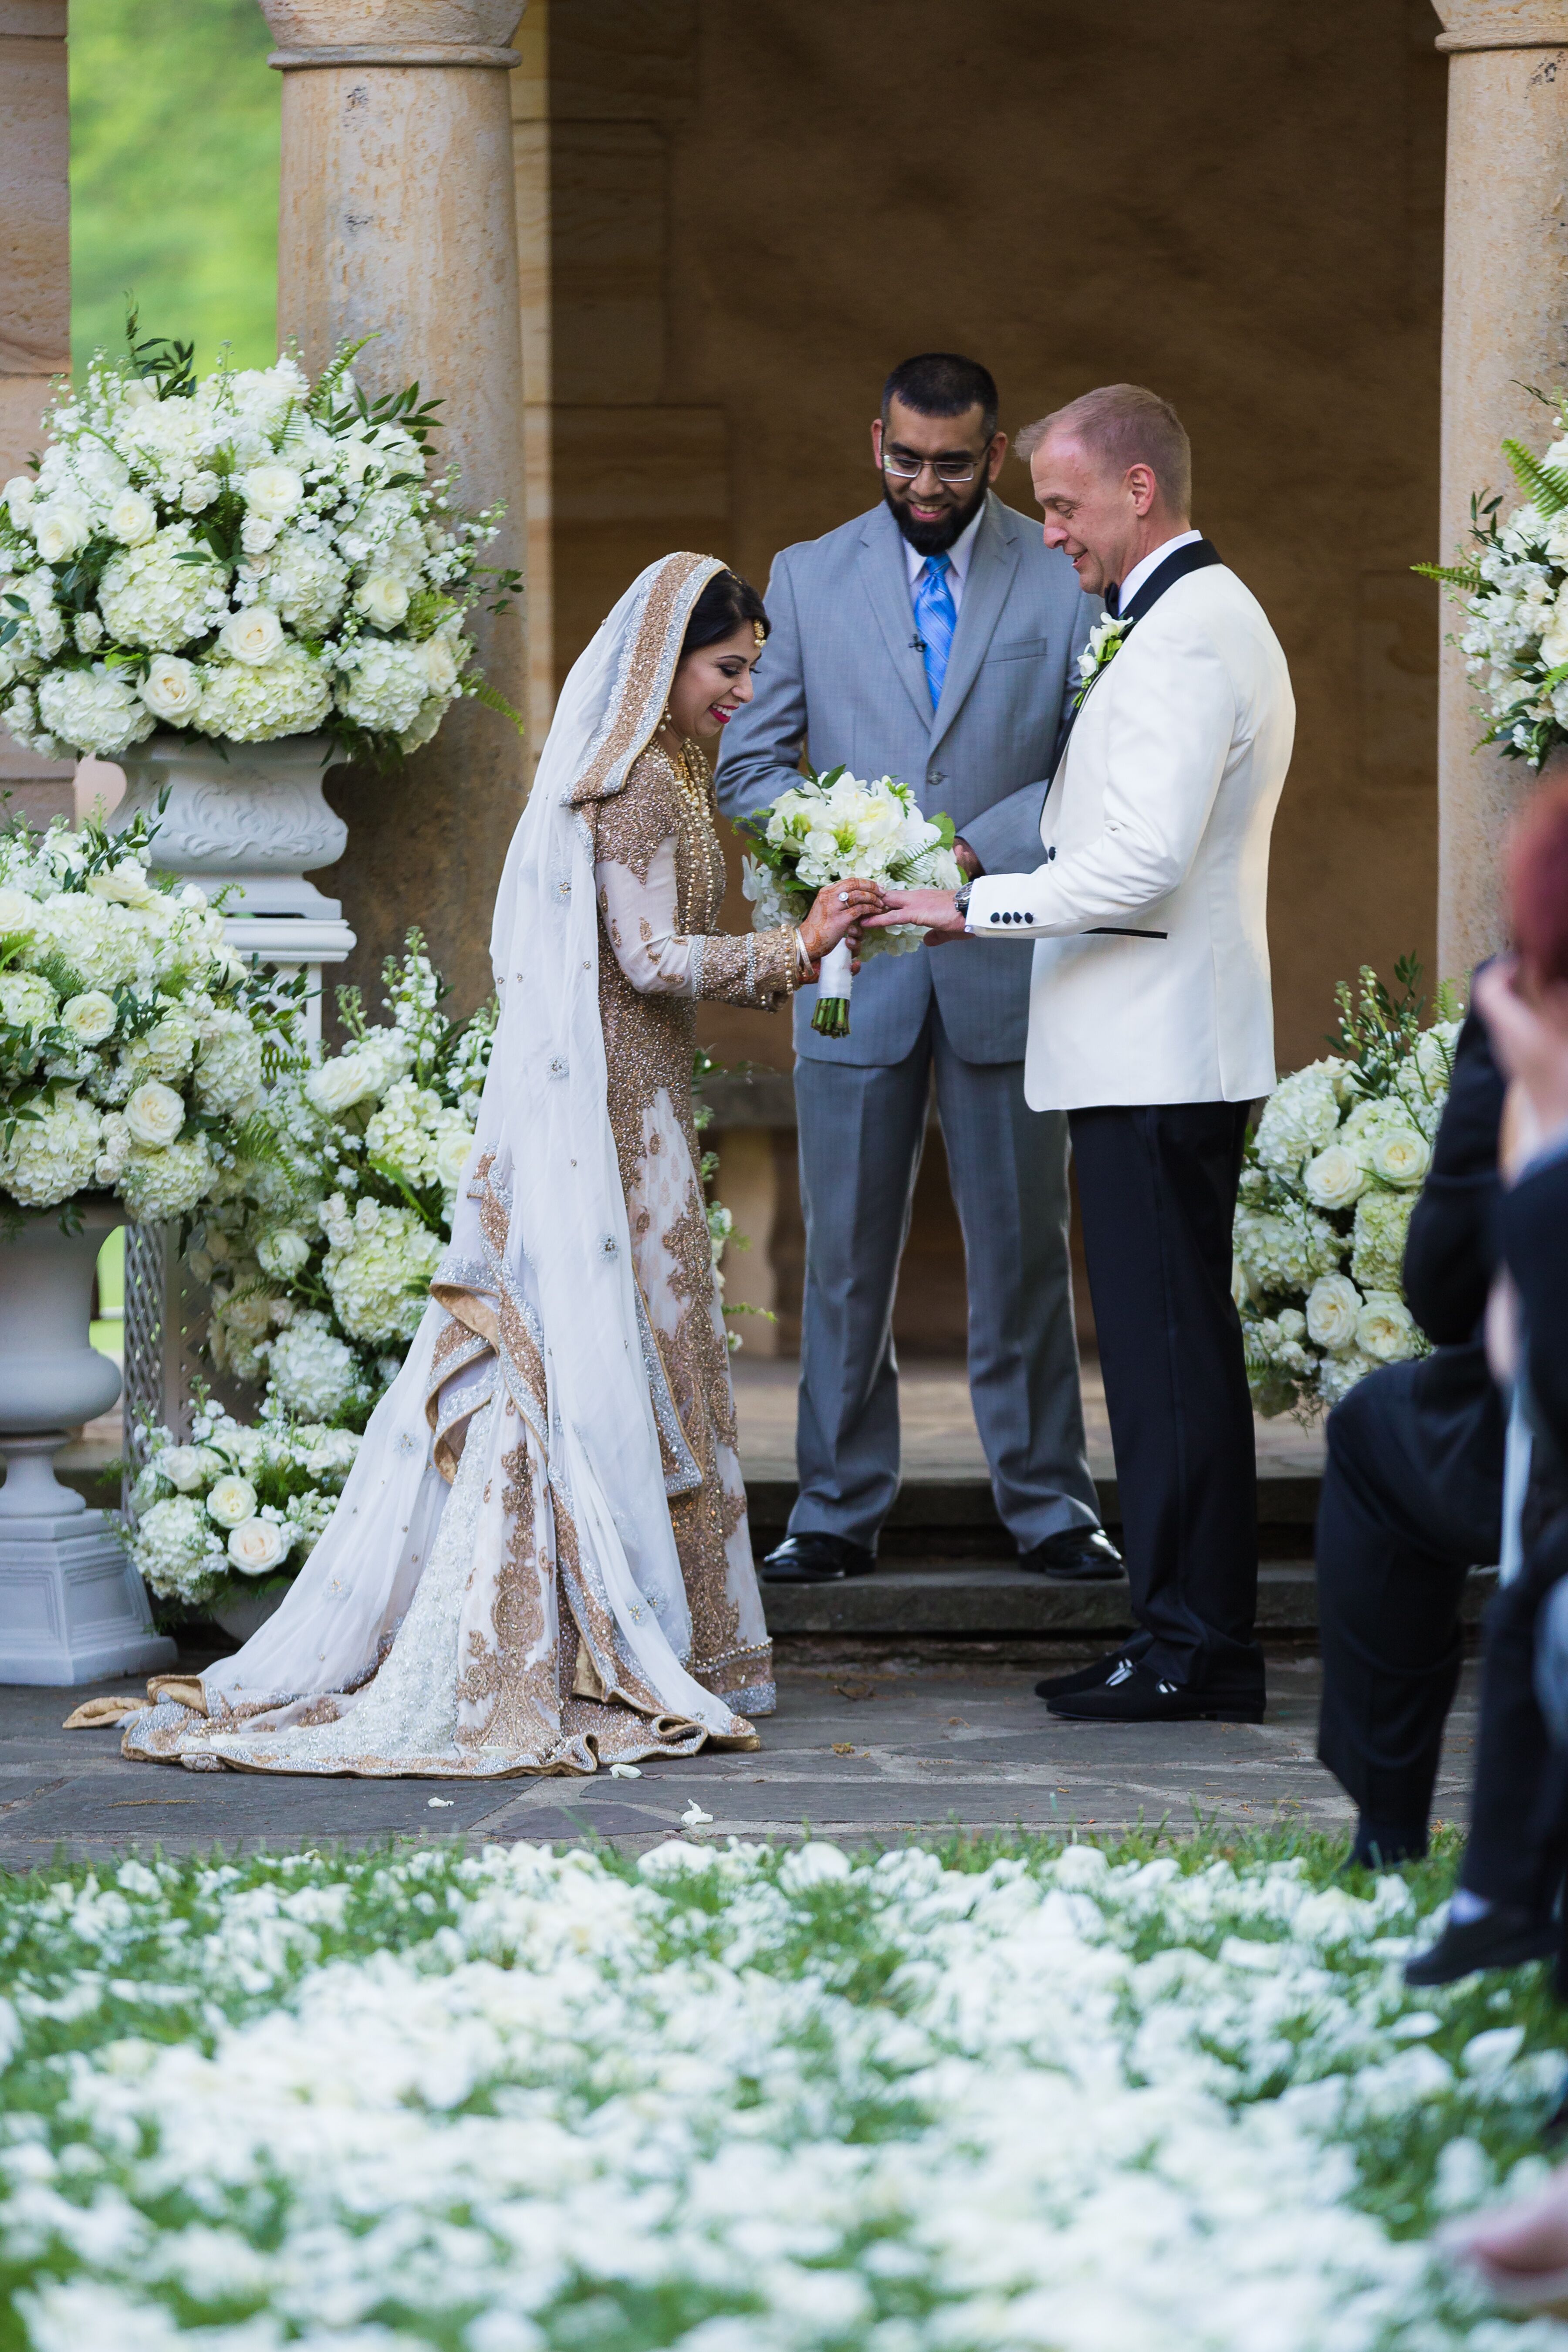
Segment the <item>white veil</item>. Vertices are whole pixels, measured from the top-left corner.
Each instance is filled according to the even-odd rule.
[[[335,1515],[278,1612],[240,1651],[203,1675],[209,1713],[249,1715],[308,1695],[356,1690],[376,1672],[428,1559],[447,1492],[435,1444],[430,1401],[442,1381],[489,1344],[502,1356],[532,1349],[543,1362],[550,1478],[574,1521],[582,1577],[613,1637],[595,1649],[605,1689],[690,1719],[723,1738],[739,1720],[685,1671],[692,1631],[669,1515],[656,1403],[664,1394],[634,1275],[625,1200],[607,1108],[592,831],[582,806],[618,791],[661,719],[692,605],[719,562],[681,552],[648,567],[616,604],[569,675],[500,878],[490,944],[501,1010],[470,1163],[460,1188],[451,1244],[403,1370],[376,1409]],[[467,1328],[441,1300],[470,1300]]]

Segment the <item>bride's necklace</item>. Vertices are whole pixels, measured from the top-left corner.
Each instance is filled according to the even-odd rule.
[[[699,747],[685,738],[679,738],[679,749],[673,752],[668,750],[667,737],[675,731],[671,724],[661,730],[660,745],[675,772],[681,800],[694,817],[703,825],[710,824],[712,811],[711,782],[707,763]]]

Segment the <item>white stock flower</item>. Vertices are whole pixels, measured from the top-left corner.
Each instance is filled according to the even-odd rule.
[[[283,627],[275,610],[264,604],[256,604],[236,612],[225,624],[218,635],[219,649],[232,659],[258,667],[273,660],[284,646]]]
[[[1331,1143],[1308,1161],[1302,1172],[1302,1187],[1309,1201],[1317,1208],[1329,1212],[1350,1208],[1366,1187],[1367,1174],[1354,1150],[1341,1142]]]
[[[251,514],[266,520],[281,521],[292,515],[301,503],[305,489],[300,474],[288,465],[274,463],[255,467],[240,478],[237,486]]]
[[[130,1133],[122,1116],[112,1111],[106,1114],[102,1120],[93,1176],[94,1183],[101,1188],[118,1189],[131,1150]]]
[[[255,1513],[258,1501],[257,1489],[247,1477],[232,1473],[217,1478],[206,1496],[206,1509],[214,1521],[226,1529],[235,1528]]]
[[[50,566],[63,563],[83,550],[91,535],[91,518],[86,506],[79,500],[62,498],[34,505],[27,516],[40,559]]]
[[[195,719],[201,701],[201,675],[194,665],[177,655],[154,654],[138,689],[144,703],[157,719],[173,725],[187,725]]]
[[[251,1576],[262,1576],[279,1567],[287,1557],[289,1547],[289,1538],[278,1524],[261,1517],[250,1517],[231,1529],[227,1540],[227,1557],[238,1572]]]
[[[81,751],[111,761],[153,732],[155,720],[123,676],[97,662],[89,669],[52,670],[38,682],[37,696],[39,716],[51,735]]]
[[[1314,1345],[1335,1352],[1354,1344],[1363,1299],[1353,1283],[1342,1273],[1321,1276],[1307,1296],[1305,1310],[1306,1331]]]
[[[142,492],[129,488],[121,492],[109,509],[106,525],[109,536],[123,545],[132,547],[143,544],[153,537],[157,529],[157,512],[153,502]]]
[[[331,1118],[379,1094],[386,1082],[387,1073],[383,1059],[374,1049],[360,1049],[329,1059],[310,1073],[304,1090],[314,1108]]]
[[[1397,1293],[1374,1291],[1369,1293],[1356,1320],[1355,1339],[1360,1349],[1379,1363],[1404,1361],[1422,1352],[1422,1341],[1408,1308]]]
[[[111,1034],[118,1020],[114,1000],[102,991],[93,990],[71,996],[60,1009],[59,1022],[82,1046],[90,1047],[101,1043]]]
[[[395,627],[405,618],[408,610],[409,597],[406,583],[395,574],[374,573],[354,593],[353,605],[376,626],[384,629]]]
[[[134,1089],[124,1108],[125,1121],[132,1140],[150,1149],[163,1149],[176,1140],[185,1121],[185,1106],[180,1094],[162,1081],[151,1080]]]
[[[27,515],[36,499],[37,484],[31,476],[18,475],[8,478],[0,492],[8,510],[14,528],[20,530],[26,527]]]

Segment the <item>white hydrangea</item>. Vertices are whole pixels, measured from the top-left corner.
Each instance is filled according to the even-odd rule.
[[[40,974],[14,970],[0,972],[0,1020],[16,1027],[39,1027],[54,1022],[58,1007],[58,994],[48,980]]]
[[[321,637],[339,617],[346,598],[350,567],[334,552],[329,538],[321,532],[292,529],[282,531],[270,550],[261,582],[261,593],[285,624],[309,636]]]
[[[186,521],[165,526],[151,541],[116,555],[106,567],[99,589],[99,607],[110,633],[121,645],[170,653],[208,634],[226,615],[229,605],[223,572]],[[206,559],[195,562],[182,560],[194,555]]]
[[[1309,1291],[1319,1276],[1337,1267],[1342,1249],[1342,1239],[1326,1219],[1301,1202],[1283,1198],[1268,1210],[1239,1205],[1236,1222],[1236,1253],[1260,1292],[1273,1294]]]
[[[357,1359],[350,1347],[331,1331],[327,1316],[316,1309],[297,1313],[288,1327],[266,1345],[265,1362],[272,1395],[285,1410],[303,1419],[318,1423],[333,1420],[353,1405],[364,1400],[366,1394]]]
[[[400,735],[412,726],[428,695],[428,682],[416,646],[379,637],[361,637],[343,649],[338,658],[339,676],[335,690],[336,706],[347,719],[366,730]]]
[[[156,1150],[132,1144],[126,1157],[120,1181],[120,1192],[133,1217],[145,1222],[172,1221],[186,1215],[210,1190],[216,1172],[205,1135],[200,1134]]]
[[[309,733],[318,728],[332,705],[331,683],[322,665],[302,645],[289,644],[275,658],[261,665],[222,660],[207,664],[203,671],[202,697],[195,721],[199,732],[232,741],[263,741],[295,733]]]
[[[245,1118],[259,1108],[263,1097],[263,1060],[261,1041],[248,1019],[238,1011],[211,1013],[203,1023],[199,1057],[195,1074],[195,1094],[198,1107],[208,1114]]]
[[[428,1300],[428,1287],[443,1254],[443,1242],[410,1210],[391,1208],[368,1200],[360,1202],[351,1229],[340,1210],[322,1209],[322,1223],[330,1243],[322,1272],[340,1324],[350,1338],[364,1341],[407,1340],[414,1337]]]
[[[100,662],[88,668],[56,668],[42,679],[37,691],[40,722],[54,738],[84,752],[112,761],[153,732],[156,720],[126,676]]]
[[[1255,1149],[1259,1165],[1292,1183],[1300,1175],[1304,1163],[1331,1142],[1340,1123],[1340,1085],[1344,1064],[1331,1056],[1311,1065],[1280,1081],[1269,1097],[1258,1123]]]
[[[0,1183],[22,1208],[54,1208],[88,1186],[92,1180],[99,1155],[100,1123],[98,1112],[69,1087],[37,1116],[18,1115],[9,1140],[0,1150]]]
[[[135,1566],[153,1592],[162,1598],[196,1603],[210,1597],[226,1573],[227,1562],[221,1535],[207,1516],[204,1504],[193,1496],[179,1495],[153,1504],[138,1520],[132,1549]]]
[[[1416,1195],[1411,1192],[1377,1190],[1364,1194],[1356,1205],[1350,1273],[1364,1291],[1402,1292],[1405,1238]]]
[[[399,1080],[389,1087],[364,1130],[366,1157],[416,1190],[430,1181],[433,1173],[436,1122],[444,1115],[440,1096],[408,1080]]]
[[[1362,1379],[1378,1368],[1375,1360],[1356,1348],[1324,1357],[1318,1373],[1318,1395],[1324,1409],[1331,1409]]]

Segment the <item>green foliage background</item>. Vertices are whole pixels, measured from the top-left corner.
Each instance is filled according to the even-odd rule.
[[[209,368],[226,338],[237,365],[267,364],[277,355],[275,331],[279,77],[265,64],[273,42],[256,0],[70,0],[72,352],[78,373],[96,345],[121,346],[126,291],[139,301],[143,332],[195,338],[198,368]]]

